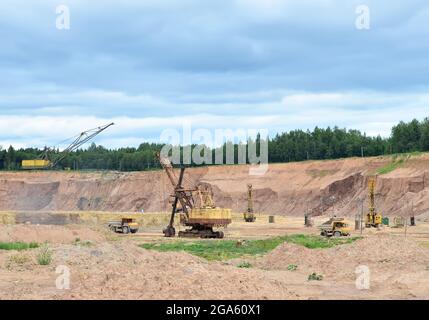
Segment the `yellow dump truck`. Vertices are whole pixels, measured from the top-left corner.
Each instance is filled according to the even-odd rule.
[[[139,225],[133,218],[123,218],[119,221],[109,221],[108,226],[113,232],[127,234],[130,232],[132,233],[136,233],[138,231]]]
[[[332,218],[324,223],[320,226],[321,234],[323,236],[330,237],[332,236],[337,237],[346,236],[350,235],[351,229],[351,228],[344,218],[338,218],[334,217],[336,218]]]
[[[49,160],[36,159],[34,160],[22,160],[21,167],[23,169],[31,170],[38,169],[45,169],[49,167],[51,163]]]

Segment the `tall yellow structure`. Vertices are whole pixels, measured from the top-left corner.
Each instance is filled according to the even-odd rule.
[[[247,197],[248,203],[247,210],[244,214],[244,218],[245,222],[254,222],[256,219],[253,208],[253,201],[252,184],[248,184],[247,187],[248,188]]]
[[[368,181],[368,191],[369,203],[368,212],[366,216],[365,226],[368,228],[371,227],[377,227],[381,225],[382,223],[382,216],[381,214],[377,212],[375,205],[375,193],[376,181],[376,177],[370,177]]]

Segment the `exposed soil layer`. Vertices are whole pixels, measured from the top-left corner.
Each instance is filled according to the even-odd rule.
[[[367,177],[392,162],[392,157],[376,157],[372,158],[355,158],[325,161],[311,161],[282,164],[270,164],[267,172],[263,175],[249,175],[249,166],[244,165],[232,166],[214,166],[188,169],[185,175],[188,185],[203,182],[208,183],[213,187],[216,205],[231,208],[237,212],[243,212],[247,204],[246,197],[246,183],[252,183],[254,188],[254,206],[256,211],[260,212],[287,215],[303,215],[307,210],[316,215],[335,211],[339,215],[353,215],[357,212],[359,199],[367,199]],[[0,172],[0,210],[33,211],[136,211],[155,212],[169,210],[169,194],[172,188],[164,172],[156,171],[127,173],[109,172]],[[413,202],[414,215],[429,214],[429,154],[410,157],[398,168],[389,173],[378,176],[376,189],[377,195],[377,205],[382,214],[391,216],[408,215]]]

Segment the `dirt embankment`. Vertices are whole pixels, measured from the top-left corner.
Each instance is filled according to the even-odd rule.
[[[246,183],[252,183],[254,187],[254,208],[259,212],[290,215],[302,215],[309,209],[315,214],[334,212],[339,215],[354,215],[358,210],[359,199],[364,199],[364,207],[367,203],[367,176],[390,164],[392,157],[356,158],[327,161],[312,161],[283,164],[270,164],[265,175],[249,175],[249,166],[217,166],[188,169],[185,177],[189,185],[200,182],[209,183],[214,189],[216,205],[231,208],[238,213],[246,209]],[[163,171],[124,173],[113,172],[97,173],[63,172],[0,172],[0,210],[37,211],[93,211],[164,211],[170,208],[168,201],[172,186]],[[409,214],[411,202],[416,215],[429,213],[429,155],[425,154],[408,159],[398,168],[389,173],[379,176],[377,182],[377,206],[383,214],[392,216]]]

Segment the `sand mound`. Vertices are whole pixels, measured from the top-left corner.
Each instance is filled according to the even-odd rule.
[[[256,263],[259,267],[270,270],[287,270],[288,264],[294,264],[307,271],[321,273],[328,277],[333,277],[337,279],[355,279],[355,268],[360,265],[365,265],[369,267],[373,273],[381,273],[391,270],[397,272],[408,272],[425,271],[429,265],[429,251],[421,247],[412,240],[406,240],[401,236],[396,236],[381,234],[359,240],[351,244],[342,245],[327,249],[310,249],[300,246],[292,244],[283,244],[264,257],[257,259]]]
[[[36,259],[40,249],[36,249],[19,252],[13,251],[0,251],[0,290],[2,299],[315,299],[319,298],[332,299],[357,299],[428,298],[427,289],[429,285],[429,261],[428,250],[420,247],[411,240],[387,235],[372,235],[349,245],[343,245],[328,249],[308,249],[304,247],[290,244],[283,244],[265,256],[256,258],[246,258],[254,267],[247,269],[238,268],[230,263],[210,262],[186,253],[169,252],[163,253],[140,248],[135,241],[125,238],[121,240],[88,244],[50,244],[54,259],[49,266],[38,265]],[[355,284],[356,277],[355,270],[358,265],[367,265],[371,271],[371,290],[357,290]],[[69,267],[71,277],[70,290],[60,290],[56,288],[55,281],[58,275],[55,271],[60,264]],[[324,275],[323,281],[308,281],[308,275],[313,272]],[[287,271],[288,264],[296,264],[299,268],[295,271]]]
[[[160,253],[137,248],[125,243],[103,246],[95,250],[88,250],[73,259],[74,263],[83,263],[88,266],[86,259],[93,259],[88,270],[79,270],[73,279],[75,289],[66,296],[71,298],[90,299],[96,298],[105,299],[113,298],[118,299],[262,299],[275,296],[279,298],[293,296],[285,287],[274,282],[262,282],[262,275],[255,275],[234,267],[224,266],[219,263],[210,263],[188,254],[182,253]],[[97,255],[96,260],[91,256]]]
[[[296,297],[294,293],[288,290],[284,284],[264,279],[262,271],[256,270],[245,270],[219,263],[210,263],[206,261],[185,253],[162,253],[146,250],[126,241],[122,241],[115,243],[104,243],[99,245],[87,247],[72,245],[60,245],[53,248],[54,254],[52,266],[65,265],[70,268],[71,276],[71,290],[56,290],[54,267],[47,267],[35,266],[37,273],[33,280],[34,285],[39,280],[45,284],[39,287],[38,292],[30,292],[23,287],[16,286],[12,289],[4,288],[8,284],[3,282],[2,292],[7,292],[3,298],[21,298],[86,299],[269,299],[280,299]]]

